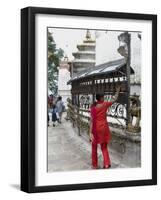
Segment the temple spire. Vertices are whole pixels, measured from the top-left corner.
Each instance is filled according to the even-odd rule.
[[[86,35],[86,39],[89,40],[91,39],[91,34],[89,30],[87,30]]]

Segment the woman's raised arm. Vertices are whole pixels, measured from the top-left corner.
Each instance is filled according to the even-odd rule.
[[[118,99],[119,94],[121,87],[122,86],[117,86],[116,88],[116,92],[114,98],[113,96],[111,102],[113,102],[113,103],[117,101]]]

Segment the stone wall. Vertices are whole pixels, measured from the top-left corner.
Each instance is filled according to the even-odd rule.
[[[128,168],[137,167],[141,167],[141,137],[140,133],[136,133],[124,132],[124,131],[117,128],[115,128],[111,127],[110,129],[111,131],[112,139],[110,143],[109,147],[111,150],[115,160],[116,164],[120,167],[130,167]]]

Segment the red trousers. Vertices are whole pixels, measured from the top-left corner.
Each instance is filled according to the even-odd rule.
[[[111,163],[107,147],[107,143],[103,143],[99,145],[101,145],[101,148],[103,156],[104,163],[104,167],[106,167],[110,165],[111,165]],[[97,148],[97,144],[93,142],[92,143],[92,166],[94,167],[98,167],[98,163]]]

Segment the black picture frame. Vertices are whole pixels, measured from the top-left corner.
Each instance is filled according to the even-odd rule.
[[[29,193],[58,191],[73,190],[93,189],[104,188],[123,187],[132,186],[155,185],[157,184],[157,15],[145,14],[122,13],[116,12],[95,11],[87,10],[76,10],[68,9],[50,8],[29,7],[21,9],[21,190]],[[35,186],[35,89],[35,37],[35,14],[47,14],[75,16],[100,17],[99,18],[127,19],[144,20],[150,20],[152,23],[152,179],[146,180],[133,180],[129,181],[107,182],[75,184],[63,185]]]

